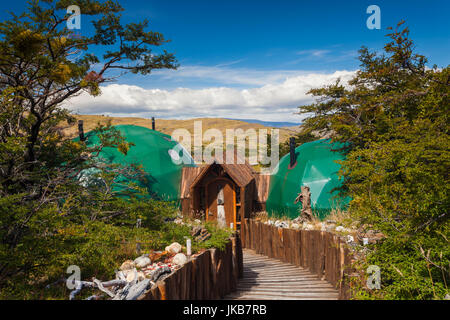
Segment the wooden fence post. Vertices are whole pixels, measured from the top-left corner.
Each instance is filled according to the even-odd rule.
[[[83,120],[79,120],[78,122],[78,126],[79,136],[80,141],[85,141],[86,139],[86,138],[84,134]]]

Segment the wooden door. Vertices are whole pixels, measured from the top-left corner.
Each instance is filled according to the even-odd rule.
[[[227,179],[222,178],[218,178],[210,182],[206,187],[207,210],[206,215],[206,220],[217,221],[217,213],[218,199],[220,203],[223,194],[223,204],[225,212],[225,216],[226,226],[230,228],[230,223],[233,223],[234,228],[236,228],[235,200],[235,196],[234,183]],[[219,198],[219,194],[222,196]]]

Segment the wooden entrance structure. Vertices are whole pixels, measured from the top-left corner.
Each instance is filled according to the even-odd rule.
[[[207,221],[214,221],[218,220],[218,209],[219,202],[223,201],[223,205],[225,213],[225,223],[228,228],[232,222],[234,229],[240,229],[241,221],[246,218],[250,218],[252,212],[264,209],[268,191],[268,186],[269,176],[264,176],[254,172],[251,166],[247,163],[221,163],[214,161],[213,163],[204,165],[200,167],[187,167],[183,168],[181,187],[181,204],[183,214],[198,218],[202,218]],[[258,188],[264,188],[264,190],[258,190]]]
[[[218,211],[219,206],[223,206],[225,222],[225,226],[230,226],[230,224],[236,225],[236,215],[237,210],[236,205],[239,200],[235,198],[238,187],[234,181],[222,176],[218,176],[207,183],[205,187],[206,211],[206,220],[218,221],[219,219],[218,215],[220,214]]]

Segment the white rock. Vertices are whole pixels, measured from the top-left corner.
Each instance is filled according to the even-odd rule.
[[[353,243],[354,241],[354,237],[350,235],[347,235],[347,243]]]
[[[144,272],[141,271],[137,273],[138,277],[138,281],[142,281],[146,278]]]
[[[165,248],[165,251],[168,251],[169,253],[176,254],[180,253],[182,249],[182,247],[179,243],[175,242]]]
[[[128,271],[126,275],[126,281],[128,282],[132,282],[135,278],[135,270],[126,270]],[[137,275],[137,272],[136,273]]]
[[[123,270],[125,271],[120,271],[118,272],[122,274],[121,275],[119,274],[118,273],[119,279],[122,275],[125,279],[127,277],[128,273],[132,272],[134,270]]]
[[[300,228],[300,225],[296,223],[292,223],[291,226],[291,228],[296,229]]]
[[[194,222],[198,224],[201,224],[201,220],[197,219],[195,219]]]
[[[282,221],[278,220],[277,221],[276,220],[274,224],[276,227],[287,228],[289,226],[287,222],[286,221]]]
[[[294,223],[300,223],[301,221],[301,216],[299,216],[291,221]]]
[[[119,269],[122,271],[133,269],[135,267],[134,262],[130,260],[126,260],[121,266]]]
[[[126,279],[126,274],[125,276],[126,271],[120,271],[116,272],[116,279],[122,280]]]
[[[151,259],[149,257],[145,256],[141,256],[137,258],[134,261],[135,266],[139,268],[143,268],[150,264],[151,264]]]
[[[314,230],[314,226],[313,225],[306,222],[304,222],[302,226],[303,229],[306,230]]]
[[[135,276],[135,270],[127,270],[125,273],[126,277],[126,281],[128,282],[132,282],[134,280]],[[144,272],[142,271],[138,271],[140,272],[136,272],[138,282],[139,281],[141,281],[145,279],[146,277]]]
[[[174,265],[175,264],[181,266],[185,264],[187,261],[187,257],[183,253],[179,253],[175,255],[172,261]]]
[[[340,232],[342,232],[346,229],[342,226],[339,226],[335,228],[335,231]]]

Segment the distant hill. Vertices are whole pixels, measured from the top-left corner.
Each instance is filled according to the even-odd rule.
[[[267,121],[263,121],[255,119],[228,119],[231,120],[235,120],[242,121],[250,123],[256,123],[269,127],[279,128],[288,127],[297,127],[301,125],[301,123],[291,122],[279,122]]]
[[[251,129],[267,129],[274,128],[279,129],[280,136],[279,138],[281,143],[295,133],[295,128],[282,128],[274,126],[272,122],[265,122],[267,125],[261,123],[238,120],[219,118],[199,118],[184,120],[160,119],[156,118],[156,130],[166,134],[171,135],[174,130],[182,128],[187,129],[193,136],[194,130],[194,122],[201,120],[203,132],[212,128],[221,130],[225,138],[226,129],[235,129],[240,128],[244,130]],[[114,117],[99,115],[73,115],[79,120],[84,120],[84,129],[86,133],[94,128],[98,122],[105,124],[109,119],[113,125],[128,124],[151,128],[152,124],[151,119],[132,117]],[[78,128],[77,123],[70,125],[63,123],[60,126],[64,134],[70,137],[76,137],[78,133]]]

